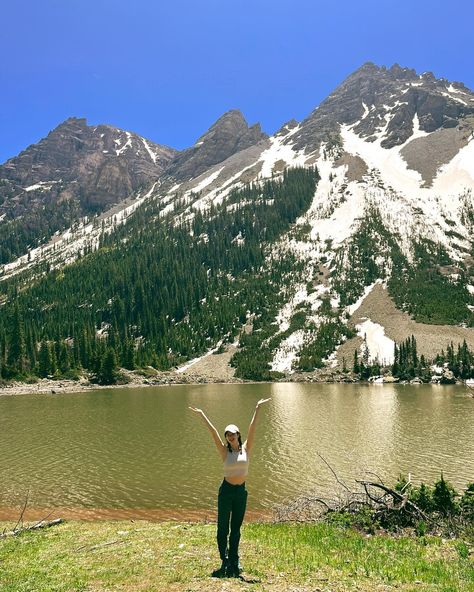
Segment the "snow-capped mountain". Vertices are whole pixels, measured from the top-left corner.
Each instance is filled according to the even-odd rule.
[[[389,69],[367,63],[351,75],[301,123],[291,120],[270,138],[261,132],[259,124],[249,127],[239,110],[224,114],[191,148],[178,153],[128,133],[103,126],[88,129],[83,120],[69,120],[34,148],[26,151],[0,168],[0,180],[4,188],[3,217],[23,214],[20,205],[26,196],[48,191],[60,201],[68,199],[66,191],[93,201],[102,195],[100,219],[81,221],[52,243],[32,250],[3,268],[3,279],[46,260],[54,268],[98,247],[104,232],[112,236],[117,227],[140,214],[146,221],[187,229],[199,244],[214,240],[205,230],[195,236],[202,219],[210,221],[254,208],[254,216],[265,216],[289,181],[284,171],[303,168],[316,171],[316,188],[288,229],[262,244],[269,269],[278,260],[293,261],[293,272],[281,274],[273,312],[273,332],[258,345],[269,350],[269,368],[284,373],[319,366],[313,360],[331,360],[330,353],[346,340],[336,355],[351,356],[350,346],[372,348],[368,358],[389,361],[394,342],[404,338],[395,326],[385,335],[380,302],[395,303],[408,324],[412,315],[420,327],[409,325],[412,333],[428,331],[421,348],[432,354],[446,345],[449,330],[437,333],[425,328],[448,324],[456,325],[456,338],[474,347],[474,245],[474,93],[460,83],[440,79],[395,65]],[[434,297],[416,293],[416,283],[431,283],[440,298],[454,290],[451,301],[456,301],[456,311],[440,317],[441,302],[433,311],[426,302]],[[64,154],[64,161],[55,174],[49,165],[34,166],[43,147]],[[351,317],[359,338],[339,330],[364,301],[376,303],[363,317]],[[229,244],[242,247],[252,240],[248,229],[229,227]],[[321,342],[323,329],[337,336],[320,351],[314,344]],[[80,143],[86,135],[94,150]],[[249,318],[258,317],[259,310],[248,310]],[[79,178],[94,179],[93,185],[79,182]],[[265,232],[265,219],[256,221]],[[108,212],[104,206],[120,201]],[[21,198],[13,194],[21,188]]]
[[[418,75],[412,70],[395,66],[387,70],[371,64],[366,64],[346,79],[302,124],[290,122],[272,137],[237,153],[188,182],[172,188],[172,192],[189,199],[189,193],[200,194],[189,210],[218,201],[233,188],[281,173],[285,167],[316,165],[322,178],[307,217],[315,228],[311,237],[332,240],[334,245],[341,244],[350,237],[367,207],[379,207],[387,227],[407,242],[406,251],[409,255],[409,243],[415,234],[442,241],[455,257],[460,256],[458,247],[468,248],[472,228],[463,222],[472,202],[474,179],[474,94],[461,84],[437,79],[430,73]],[[451,235],[454,225],[459,237]]]
[[[9,261],[49,239],[56,231],[65,230],[76,220],[84,216],[92,216],[130,197],[134,192],[159,176],[178,151],[158,145],[135,134],[106,125],[88,126],[85,119],[70,118],[53,130],[43,139],[0,166],[0,234],[2,245],[0,249],[0,263]]]

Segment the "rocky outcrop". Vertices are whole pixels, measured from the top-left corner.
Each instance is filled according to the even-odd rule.
[[[53,130],[43,139],[0,166],[0,263],[7,263],[26,253],[28,249],[46,243],[54,233],[68,228],[81,217],[98,214],[123,201],[159,177],[177,151],[154,143],[135,134],[106,125],[88,126],[85,119],[70,118]]]
[[[218,119],[205,134],[200,137],[194,145],[178,154],[167,169],[167,173],[180,181],[185,181],[198,176],[213,166],[225,160],[239,152],[257,144],[268,137],[261,129],[259,123],[249,127],[241,112],[237,110],[231,110]]]
[[[122,200],[160,175],[176,153],[174,149],[158,145],[135,134],[106,125],[88,126],[85,119],[70,118],[53,130],[43,139],[0,166],[0,215],[5,214],[5,220],[35,213],[40,216],[43,205],[70,201],[77,215],[89,214],[104,210],[109,206]]]
[[[377,136],[382,137],[382,147],[389,148],[402,144],[408,140],[413,133],[413,123],[415,115],[418,117],[419,129],[426,132],[432,132],[441,128],[452,128],[465,118],[474,113],[474,94],[462,84],[450,82],[444,79],[436,79],[432,73],[418,75],[413,69],[403,68],[396,64],[389,69],[377,66],[369,61],[351,75],[302,122],[300,129],[290,140],[297,149],[305,149],[307,153],[318,148],[321,142],[337,141],[340,124],[353,125],[357,134],[370,140]]]

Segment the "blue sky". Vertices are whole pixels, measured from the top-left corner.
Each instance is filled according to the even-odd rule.
[[[0,163],[40,139],[68,116],[86,117],[90,124],[107,123],[142,135],[156,142],[179,148],[190,146],[224,111],[238,107],[250,123],[260,122],[266,132],[271,134],[290,118],[303,119],[348,75],[366,61],[389,66],[396,63],[474,87],[472,27],[474,12],[473,0],[419,0],[368,0],[331,2],[312,0],[233,0],[174,0],[170,3],[157,0],[18,0],[2,5],[2,33],[0,37]]]

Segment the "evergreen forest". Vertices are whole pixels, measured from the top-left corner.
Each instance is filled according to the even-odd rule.
[[[128,369],[149,365],[162,369],[169,369],[208,350],[222,340],[233,340],[250,314],[261,316],[283,296],[277,288],[292,271],[295,261],[269,255],[267,247],[281,236],[310,205],[318,179],[318,171],[312,168],[294,168],[284,172],[282,178],[249,185],[234,191],[218,206],[214,206],[205,212],[195,211],[192,218],[176,218],[180,205],[178,200],[173,218],[160,216],[160,203],[150,201],[137,210],[125,227],[117,227],[113,234],[102,236],[98,250],[87,253],[78,261],[64,268],[49,270],[45,264],[44,275],[25,289],[24,277],[5,280],[0,286],[3,305],[0,320],[0,371],[3,378],[24,378],[28,376],[77,376],[81,369],[89,370],[100,382],[113,382],[118,365]]]

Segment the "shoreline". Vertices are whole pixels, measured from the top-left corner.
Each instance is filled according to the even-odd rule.
[[[159,373],[156,377],[147,378],[128,371],[127,376],[129,381],[121,384],[103,385],[92,383],[85,379],[77,380],[68,380],[40,379],[36,382],[32,383],[13,381],[9,384],[0,387],[0,397],[5,396],[44,394],[80,394],[88,391],[135,388],[162,387],[187,385],[222,384],[275,384],[279,383],[302,384],[358,384],[378,387],[392,384],[408,385],[427,384],[445,386],[457,386],[464,385],[474,394],[474,385],[467,384],[463,381],[458,381],[454,384],[426,383],[416,382],[400,382],[391,380],[381,383],[375,383],[364,380],[358,380],[346,375],[322,375],[312,374],[287,377],[274,381],[256,381],[233,378],[222,379],[198,374],[188,374],[173,372]]]
[[[51,507],[27,507],[21,518],[25,522],[38,522],[44,520],[49,520],[61,519],[67,521],[98,522],[121,521],[128,520],[133,521],[193,523],[217,523],[217,512],[215,508],[210,509],[160,508],[93,508],[71,507],[59,507],[51,509]],[[274,514],[271,510],[246,509],[246,522],[272,522]],[[6,506],[0,506],[0,522],[17,522],[22,512],[22,507]]]
[[[76,381],[64,379],[60,380],[48,379],[40,379],[34,383],[30,383],[15,381],[5,386],[0,387],[0,396],[11,396],[27,394],[50,394],[81,393],[91,391],[110,389],[145,388],[151,387],[208,384],[252,384],[252,381],[245,381],[237,379],[233,380],[214,380],[201,376],[196,376],[190,377],[171,372],[169,376],[151,379],[133,375],[133,378],[128,382],[119,384],[103,385],[92,383],[86,380],[78,380]]]

